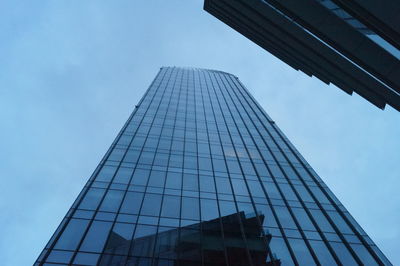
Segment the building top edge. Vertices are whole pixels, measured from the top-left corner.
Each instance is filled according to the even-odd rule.
[[[215,72],[223,74],[226,74],[234,77],[237,78],[236,76],[230,73],[223,71],[212,69],[203,68],[189,67],[185,67],[169,66],[162,66],[161,69],[166,68],[173,68],[185,70],[191,70],[200,71]]]

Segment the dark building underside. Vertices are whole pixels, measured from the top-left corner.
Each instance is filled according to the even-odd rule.
[[[270,0],[266,1],[256,0],[205,0],[204,9],[254,42],[294,68],[303,72],[310,76],[315,76],[328,85],[332,83],[350,95],[355,92],[381,109],[387,104],[400,111],[400,61],[392,54],[374,42],[359,30],[355,28],[336,15],[318,1],[314,0]],[[386,25],[382,15],[374,18],[366,27],[373,29],[374,33],[382,33],[384,38],[394,46],[398,48],[398,26]],[[372,5],[368,1],[362,9],[359,4],[353,14],[359,21],[363,21],[362,17],[373,16],[367,11]],[[345,7],[353,6],[355,1],[346,1],[336,0],[338,6]],[[400,5],[383,1],[382,9]],[[386,22],[394,21],[396,17],[392,16]]]

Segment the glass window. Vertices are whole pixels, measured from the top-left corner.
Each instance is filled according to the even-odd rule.
[[[265,197],[265,195],[260,183],[261,182],[248,180],[247,183],[248,185],[252,196],[259,197]]]
[[[201,175],[199,176],[200,186],[200,191],[216,193],[215,192],[214,177],[205,175]]]
[[[241,173],[241,170],[239,165],[237,161],[235,160],[228,160],[226,161],[228,168],[229,172],[232,173]]]
[[[326,246],[324,242],[321,241],[311,240],[309,242],[321,265],[336,265],[336,263],[334,259],[329,251]]]
[[[327,198],[323,193],[320,188],[313,186],[311,186],[309,187],[312,192],[316,198],[317,198],[319,202],[324,203],[330,204],[330,202]]]
[[[215,171],[222,172],[227,172],[226,165],[225,167],[225,162],[224,160],[216,159],[213,158],[212,160],[213,162],[213,166]]]
[[[233,188],[235,193],[235,195],[240,195],[249,196],[248,192],[247,187],[244,181],[239,179],[231,179]]]
[[[366,248],[366,247],[360,244],[349,244],[363,263],[365,265],[378,265],[378,264]]]
[[[59,251],[53,250],[51,252],[46,260],[47,262],[62,263],[69,263],[74,253],[73,252],[63,251]]]
[[[344,266],[345,265],[349,265],[353,266],[354,265],[358,265],[358,264],[353,257],[347,248],[343,243],[335,242],[330,242],[330,244],[332,248],[335,252],[337,256]]]
[[[283,199],[282,198],[278,190],[277,189],[275,184],[271,182],[263,182],[265,190],[266,190],[267,194],[270,198],[281,199]]]
[[[292,248],[293,251],[298,262],[302,265],[316,265],[316,264],[308,249],[308,248],[305,243],[302,239],[298,239],[288,238],[289,243]]]
[[[120,167],[116,175],[113,180],[113,183],[117,183],[128,184],[133,171],[133,168],[130,168]]]
[[[275,206],[274,208],[277,215],[278,219],[281,224],[283,228],[288,228],[297,229],[297,227],[294,222],[291,215],[286,207],[279,206]]]
[[[284,240],[282,238],[278,237],[272,237],[271,241],[269,245],[271,250],[271,253],[275,254],[277,258],[281,261],[281,266],[286,265],[290,266],[291,265],[295,265],[291,257],[291,255]]]
[[[74,260],[74,265],[85,265],[89,266],[93,265],[93,266],[97,265],[97,262],[99,258],[100,254],[85,253],[79,252],[76,256]]]
[[[353,234],[353,232],[347,224],[343,219],[338,212],[334,211],[329,211],[327,212],[330,217],[334,223],[339,229],[342,233],[349,234]]]
[[[161,215],[167,217],[175,218],[179,218],[180,212],[180,197],[174,196],[165,195],[163,200],[162,209]]]
[[[237,213],[236,207],[234,203],[234,202],[229,201],[225,201],[219,200],[219,205],[222,217],[224,216],[231,215],[235,213]]]
[[[181,215],[183,219],[188,219],[199,220],[199,203],[197,198],[182,197],[182,213]]]
[[[217,204],[218,203],[214,200],[208,199],[202,199],[200,200],[201,204],[201,217],[203,221],[206,221],[218,218],[219,216]]]
[[[110,230],[112,224],[111,222],[97,221],[93,221],[87,234],[80,248],[81,251],[94,252],[102,252],[105,243]]]
[[[129,248],[131,243],[134,230],[135,226],[134,224],[119,223],[115,223],[114,227],[113,228],[107,241],[106,247],[105,248],[105,252],[115,254],[121,255],[125,255],[128,254]]]
[[[127,192],[120,210],[121,213],[138,214],[139,212],[143,197],[143,193],[137,192],[129,192],[131,191]]]
[[[212,165],[211,160],[210,158],[200,157],[198,158],[199,168],[201,170],[208,170],[212,171]]]
[[[142,164],[152,164],[153,162],[153,158],[154,160],[155,153],[153,152],[142,151],[141,155],[140,156],[139,163]]]
[[[182,167],[183,163],[183,157],[184,156],[180,155],[171,154],[170,156],[169,163],[169,167]]]
[[[136,163],[138,159],[140,154],[138,150],[130,150],[132,149],[128,150],[123,160],[123,162],[125,162]]]
[[[315,220],[321,231],[326,232],[335,232],[333,228],[321,210],[311,209],[310,210],[311,214]]]
[[[197,175],[188,174],[184,174],[183,177],[183,189],[186,190],[191,190],[198,191],[198,180]]]
[[[154,194],[146,194],[144,198],[143,204],[141,212],[141,215],[145,215],[158,216],[160,212],[161,202],[162,195]]]
[[[298,200],[297,196],[295,195],[292,189],[289,184],[286,184],[278,183],[278,185],[280,188],[282,192],[282,193],[287,200]]]
[[[113,166],[103,166],[103,167],[97,175],[96,180],[96,181],[109,182],[110,182],[117,168]]]
[[[197,157],[191,156],[185,156],[184,159],[184,168],[192,169],[196,169],[198,168],[197,165]]]
[[[125,150],[121,149],[114,148],[108,158],[108,160],[117,161],[121,161],[122,158],[125,152]]]
[[[145,186],[147,183],[150,171],[149,170],[141,169],[136,169],[133,175],[131,182],[131,184],[136,185],[138,185]]]
[[[272,227],[278,227],[276,220],[269,205],[260,204],[256,204],[256,208],[258,212],[258,215],[263,215],[262,221],[260,222],[263,222],[263,226]]]
[[[232,194],[231,186],[229,181],[228,179],[220,178],[215,178],[217,186],[217,190],[219,194],[220,193]]]
[[[77,247],[86,229],[89,222],[88,220],[75,219],[71,219],[58,240],[55,246],[56,249],[71,250],[75,250]]]
[[[256,175],[256,173],[254,169],[252,164],[248,162],[240,161],[240,162],[242,166],[243,171],[245,175]]]
[[[243,212],[242,211],[246,214],[246,216],[248,215],[253,216],[255,215],[255,211],[252,204],[251,203],[239,202],[237,203],[239,212]]]
[[[300,227],[304,230],[316,231],[316,230],[309,217],[305,210],[301,208],[292,208],[292,211],[297,220],[300,225]]]
[[[209,146],[207,143],[198,143],[198,152],[201,154],[206,154],[208,155],[210,153]],[[205,136],[205,139],[207,139],[207,136]],[[199,136],[199,133],[198,134]]]
[[[154,235],[157,231],[157,226],[147,225],[146,225],[141,224],[137,225],[135,233],[135,239],[143,237],[148,236]]]
[[[165,177],[166,173],[161,171],[152,171],[150,175],[149,183],[148,184],[149,186],[160,187],[164,187]]]
[[[168,172],[167,177],[166,184],[166,188],[177,189],[181,189],[182,183],[182,174],[173,172]]]
[[[94,188],[90,188],[86,194],[83,198],[79,206],[80,209],[84,209],[93,210],[97,209],[98,206],[104,194],[105,190],[106,189]]]
[[[101,205],[100,210],[100,211],[117,212],[121,202],[124,195],[124,191],[116,190],[109,190],[106,195]]]
[[[309,193],[303,185],[294,185],[295,189],[299,194],[302,200],[308,202],[314,202],[314,201],[310,194]]]

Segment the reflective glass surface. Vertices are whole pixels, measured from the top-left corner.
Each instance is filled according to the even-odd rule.
[[[93,174],[54,235],[41,254],[36,265],[268,265],[358,265],[380,265],[382,256],[379,250],[271,119],[261,108],[235,76],[220,71],[186,68],[166,67],[162,68]]]

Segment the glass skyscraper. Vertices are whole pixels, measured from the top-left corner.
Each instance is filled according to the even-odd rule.
[[[36,265],[244,265],[392,265],[309,165],[234,75],[220,71],[190,68],[163,67],[139,103],[37,260]]]

